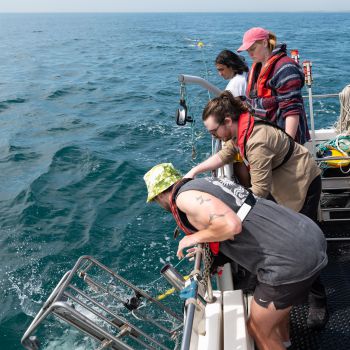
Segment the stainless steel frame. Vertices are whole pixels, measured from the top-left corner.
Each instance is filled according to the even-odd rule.
[[[133,344],[144,349],[156,349],[171,350],[168,346],[164,344],[164,338],[171,340],[177,337],[182,327],[182,317],[119,275],[89,256],[81,256],[71,271],[66,273],[51,294],[23,336],[21,341],[24,347],[29,350],[35,350],[39,349],[38,339],[32,335],[49,314],[53,314],[99,342],[100,346],[96,349],[103,349],[108,348],[122,350],[133,350]],[[138,302],[141,300],[146,302],[153,308],[175,326],[171,329],[153,317],[141,311]],[[162,335],[157,339],[142,329],[142,322],[149,326],[150,324],[157,329],[157,335]],[[130,314],[132,311],[140,322],[141,327],[137,326],[126,318],[126,314]],[[120,295],[121,287],[135,294],[132,298],[126,299]],[[121,315],[120,309],[125,313]]]

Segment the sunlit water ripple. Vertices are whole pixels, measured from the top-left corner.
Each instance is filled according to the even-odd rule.
[[[263,25],[273,31],[292,48],[298,48],[302,59],[311,59],[313,63],[315,93],[339,92],[350,80],[348,55],[350,14],[167,14],[39,14],[21,15],[1,14],[0,69],[0,209],[1,213],[0,316],[0,349],[21,349],[20,338],[43,302],[64,273],[71,268],[80,255],[87,254],[93,256],[154,295],[168,287],[165,282],[148,285],[159,277],[159,270],[165,262],[178,263],[175,256],[176,242],[171,238],[174,224],[170,216],[155,206],[145,204],[146,192],[142,176],[156,162],[171,161],[184,172],[193,164],[191,154],[194,145],[198,161],[209,155],[210,138],[204,131],[199,117],[209,95],[195,86],[187,90],[192,115],[197,119],[195,126],[177,127],[173,118],[179,99],[177,76],[181,73],[208,77],[210,81],[222,88],[226,85],[217,75],[213,63],[216,53],[225,48],[236,49],[239,45],[243,32],[251,26]],[[51,341],[43,340],[46,349],[83,349],[92,347],[91,343],[71,329],[63,326],[55,327],[48,322],[40,332]],[[329,127],[336,121],[340,104],[336,100],[315,101],[316,127]],[[189,266],[185,263],[179,267],[188,273]],[[199,39],[205,43],[201,50],[196,44]],[[170,302],[179,306],[174,297]]]

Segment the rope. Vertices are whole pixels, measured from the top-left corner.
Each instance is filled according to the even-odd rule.
[[[209,81],[209,72],[207,66],[206,60],[205,60],[203,51],[202,50],[202,45],[200,48],[202,56],[202,58],[205,68],[205,76],[207,81]],[[208,92],[208,97],[210,101],[211,97],[209,90]]]
[[[332,150],[336,150],[340,152],[344,157],[349,157],[350,153],[350,135],[340,134],[334,139],[329,140],[322,143],[317,146],[318,152],[317,152],[320,157],[329,156],[328,153]],[[339,159],[332,162],[338,162],[338,166],[336,166],[343,174],[348,174],[350,171],[349,165],[349,161],[346,159],[343,160]],[[334,168],[335,166],[330,166],[330,162],[333,160],[326,160],[320,162],[321,169]]]
[[[348,152],[347,154],[343,149],[342,150],[339,144],[339,140],[341,135],[338,135],[335,141],[335,145],[337,150],[343,154],[343,155],[347,157],[348,156]],[[343,169],[342,164],[340,161],[340,165],[339,167],[340,171],[344,174],[348,174],[350,172],[350,168],[349,168],[346,170]]]
[[[191,108],[189,100],[187,97],[187,93],[185,83],[181,83],[181,87],[180,92],[181,98],[185,100],[187,104],[188,115],[193,115],[192,120],[193,120],[191,124],[191,144],[192,146],[191,157],[193,161],[197,158],[196,142],[195,123],[195,119],[194,115],[191,111]],[[201,52],[201,56],[203,64],[204,64],[205,72],[205,77],[208,82],[209,80],[209,72],[206,61],[204,56],[203,47],[205,46],[203,42],[200,40],[195,40],[197,44],[196,46],[198,47]],[[207,91],[209,101],[211,98],[211,96],[209,91]]]
[[[339,133],[343,133],[349,135],[350,133],[350,85],[347,85],[341,92],[339,95],[340,107],[341,105],[340,112],[340,116],[335,126],[337,132]]]

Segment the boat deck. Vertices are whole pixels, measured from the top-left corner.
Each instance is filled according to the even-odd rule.
[[[309,330],[306,324],[306,320],[308,309],[306,305],[296,307],[292,310],[291,319],[291,337],[292,345],[291,349],[296,350],[327,350],[331,349],[344,350],[350,349],[350,241],[328,241],[328,251],[329,263],[322,273],[321,278],[326,288],[328,300],[329,320],[324,329],[320,330]],[[322,225],[327,237],[332,238],[349,236],[350,226],[349,221],[346,222],[332,223]]]

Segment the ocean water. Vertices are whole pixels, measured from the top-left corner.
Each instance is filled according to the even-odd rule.
[[[178,263],[175,255],[177,244],[171,236],[175,226],[169,214],[154,205],[145,205],[146,189],[142,178],[144,173],[157,162],[171,162],[183,172],[210,154],[210,139],[201,122],[201,111],[209,97],[207,92],[193,85],[186,88],[191,114],[197,119],[194,125],[176,126],[174,116],[179,100],[178,74],[199,75],[224,89],[226,83],[216,73],[213,62],[218,52],[225,48],[236,49],[239,45],[244,31],[253,26],[264,26],[275,32],[280,40],[287,42],[289,48],[298,48],[302,61],[307,59],[313,61],[314,93],[338,93],[350,82],[349,37],[350,14],[321,13],[269,14],[230,14],[0,14],[0,260],[0,349],[21,349],[20,339],[34,316],[64,273],[71,268],[81,255],[91,255],[155,296],[169,287],[163,282],[153,284],[165,262]],[[52,321],[52,325],[46,326],[42,343],[45,349],[93,348],[83,338],[62,325],[59,331]],[[330,127],[337,119],[340,107],[337,99],[315,101],[316,127]],[[180,266],[181,271],[189,272],[191,265],[185,262]],[[199,40],[205,44],[201,49],[197,44]],[[172,302],[180,307],[175,296]]]

